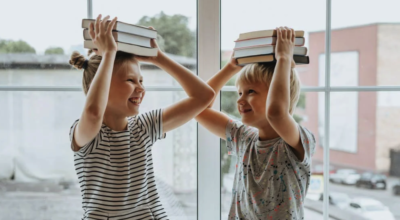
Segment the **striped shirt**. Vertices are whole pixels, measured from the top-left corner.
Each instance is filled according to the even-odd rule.
[[[145,220],[150,219],[167,219],[166,213],[159,200],[153,171],[152,152],[152,145],[159,139],[165,138],[162,129],[162,108],[145,113],[130,117],[128,117],[128,123],[127,130],[121,131],[114,131],[103,124],[97,136],[89,143],[84,146],[78,151],[74,153],[74,163],[80,186],[83,200],[82,204],[84,211],[84,215],[82,219],[86,220],[93,219],[109,220],[114,219],[141,219]],[[73,124],[70,130],[71,147],[73,147],[73,138],[74,130],[79,120],[78,118]]]

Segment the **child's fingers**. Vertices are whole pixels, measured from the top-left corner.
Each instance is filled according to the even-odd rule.
[[[103,32],[107,30],[107,23],[109,22],[107,22],[110,16],[108,14],[106,17],[105,16],[101,22],[100,27],[100,33],[105,33]]]
[[[292,33],[291,40],[293,44],[295,40],[295,30],[293,29],[291,29]]]
[[[158,45],[156,40],[155,39],[151,39],[151,47],[154,48],[158,48]],[[147,27],[152,30],[155,30],[155,28],[151,26]]]
[[[95,38],[94,23],[90,23],[89,28],[89,33],[92,40],[96,39]]]
[[[97,36],[99,33],[100,28],[100,24],[101,14],[99,14],[95,22],[95,32]]]
[[[286,34],[284,29],[282,26],[280,27],[281,39],[285,39],[286,38]]]
[[[117,20],[117,17],[115,17],[110,23],[107,28],[107,33],[112,35],[112,31],[114,27]]]
[[[282,39],[286,39],[287,37],[286,36],[287,32],[286,34],[286,29],[283,27],[279,28],[281,29],[281,37]]]
[[[285,39],[290,39],[290,29],[289,31],[288,27],[284,26],[285,35],[284,36]]]
[[[151,47],[154,48],[158,48],[158,43],[157,45],[156,39],[151,39]]]
[[[286,32],[285,39],[290,39],[291,38],[291,34],[290,29],[286,26],[284,26],[285,32]]]
[[[281,37],[280,28],[277,27],[276,29],[277,35],[277,39],[280,39]]]

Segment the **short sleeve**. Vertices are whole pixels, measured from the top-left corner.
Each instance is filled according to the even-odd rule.
[[[162,129],[163,124],[162,123],[162,114],[163,110],[161,109],[156,109],[158,110],[154,110],[138,115],[138,119],[147,132],[150,138],[152,143],[155,143],[157,140],[164,139],[166,136]]]
[[[249,135],[254,134],[255,131],[250,127],[245,125],[241,122],[236,120],[230,119],[229,120],[227,124],[225,133],[226,137],[226,141],[229,155],[239,155],[239,151],[240,152],[242,147],[247,139],[246,137]]]
[[[311,160],[313,155],[314,155],[316,143],[314,135],[306,128],[300,125],[298,125],[300,134],[301,141],[305,152],[304,159],[302,162],[304,164],[311,164]]]
[[[94,151],[100,143],[101,141],[101,129],[98,134],[95,136],[93,140],[86,144],[77,151],[74,153],[77,155],[84,158]],[[73,124],[70,129],[70,133],[69,133],[71,144],[71,148],[73,151],[74,147],[75,149],[73,140],[74,136],[74,131],[79,121],[79,119],[73,123]]]

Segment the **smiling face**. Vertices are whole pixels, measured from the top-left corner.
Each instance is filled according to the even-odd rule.
[[[239,98],[237,101],[237,107],[239,112],[242,117],[242,122],[247,125],[257,128],[266,123],[268,123],[266,116],[266,101],[268,93],[268,86],[261,82],[254,83],[242,82],[238,82],[237,86]]]
[[[111,83],[109,97],[107,107],[113,112],[118,115],[121,115],[125,117],[130,116],[137,115],[139,112],[139,108],[142,101],[145,95],[145,89],[143,83],[143,78],[141,74],[138,62],[134,58],[133,60],[117,63],[115,63]]]

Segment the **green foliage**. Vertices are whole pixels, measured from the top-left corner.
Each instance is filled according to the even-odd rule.
[[[9,40],[0,40],[0,53],[36,53],[35,49],[26,42],[21,40],[17,41]]]
[[[63,48],[59,47],[51,47],[47,49],[46,49],[45,53],[46,55],[49,54],[64,54],[64,52]]]
[[[155,28],[161,37],[157,39],[159,45],[162,50],[168,53],[189,57],[194,57],[196,52],[196,39],[195,32],[190,30],[188,26],[189,18],[185,16],[181,15],[167,15],[162,11],[153,17],[145,16],[141,18],[137,24],[144,26],[151,26]]]

